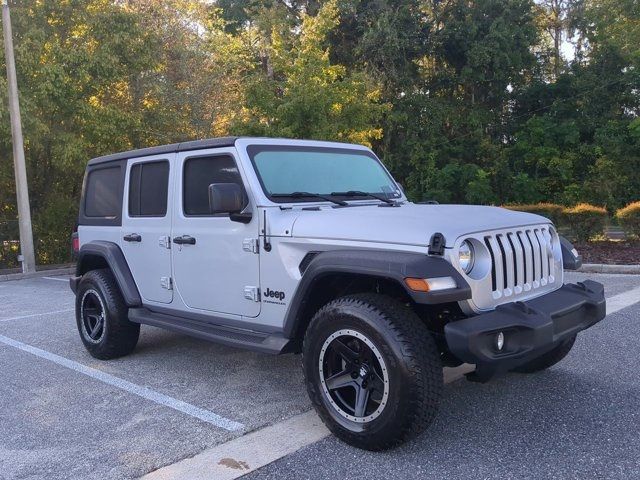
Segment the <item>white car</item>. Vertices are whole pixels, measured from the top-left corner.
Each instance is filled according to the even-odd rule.
[[[563,285],[563,268],[579,268],[580,256],[545,217],[493,207],[411,203],[375,154],[364,146],[332,142],[228,137],[169,145],[115,154],[90,160],[87,167],[79,213],[77,274],[70,281],[76,296],[76,317],[81,339],[94,358],[109,359],[133,352],[143,323],[230,345],[270,353],[302,353],[307,388],[315,409],[334,434],[352,445],[371,450],[389,449],[426,428],[435,417],[443,390],[442,367],[469,363],[477,366],[469,379],[483,382],[504,371],[534,372],[554,365],[569,352],[578,333],[605,318],[604,286],[592,281]]]

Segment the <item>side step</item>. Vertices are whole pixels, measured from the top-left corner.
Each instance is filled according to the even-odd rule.
[[[292,344],[291,340],[278,335],[269,334],[208,323],[196,320],[154,312],[146,308],[130,308],[128,316],[130,321],[153,326],[188,335],[221,344],[271,354],[290,353]]]

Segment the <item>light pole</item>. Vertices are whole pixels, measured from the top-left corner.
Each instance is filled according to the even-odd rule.
[[[22,269],[24,273],[35,272],[35,259],[29,199],[23,140],[16,73],[9,5],[6,0],[2,0],[2,18],[8,89],[9,107],[12,135],[18,213]]]

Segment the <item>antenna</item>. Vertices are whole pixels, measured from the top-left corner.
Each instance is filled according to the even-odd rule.
[[[267,217],[266,208],[263,212],[263,236],[264,234],[263,241],[263,247],[264,251],[269,252],[270,252],[272,247],[270,242],[267,236]]]

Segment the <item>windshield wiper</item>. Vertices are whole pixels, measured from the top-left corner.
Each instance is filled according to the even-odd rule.
[[[347,202],[335,199],[330,196],[323,195],[315,193],[305,192],[298,192],[286,193],[277,193],[269,195],[274,198],[316,198],[331,202],[341,206],[346,206],[349,204]]]
[[[367,192],[350,190],[345,192],[332,192],[331,195],[341,197],[355,197],[359,196],[371,198],[379,200],[386,203],[390,205],[396,205],[395,201],[379,195]]]

